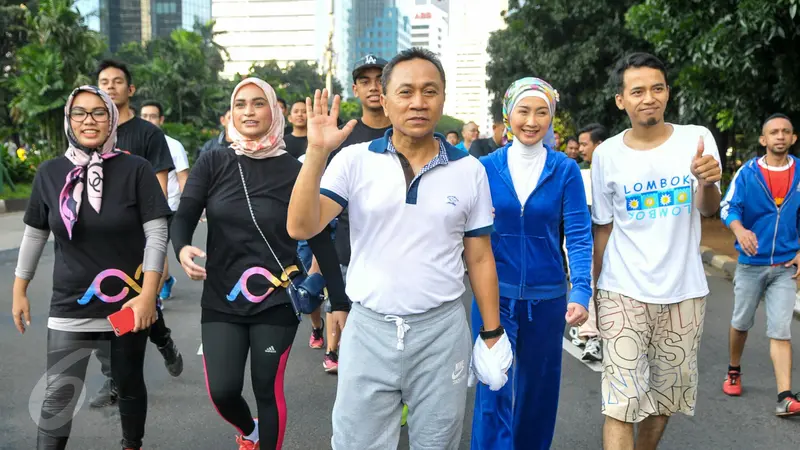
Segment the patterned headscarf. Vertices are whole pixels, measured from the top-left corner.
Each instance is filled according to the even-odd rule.
[[[249,84],[254,84],[264,92],[272,114],[272,122],[267,134],[256,140],[247,139],[236,129],[234,120],[229,121],[227,133],[232,142],[231,146],[237,155],[243,155],[255,159],[263,159],[278,156],[285,153],[285,143],[283,139],[285,120],[277,102],[277,96],[273,88],[267,83],[259,78],[251,77],[243,80],[236,86],[231,96],[231,111],[234,111],[235,98],[240,89]]]
[[[66,102],[64,126],[69,144],[65,157],[76,166],[67,174],[64,186],[59,197],[59,211],[71,240],[74,226],[78,219],[84,187],[88,185],[87,196],[91,206],[98,214],[101,208],[103,189],[103,162],[122,153],[115,149],[119,116],[118,110],[109,96],[97,87],[85,85],[75,89]],[[108,112],[109,134],[106,140],[100,148],[88,148],[80,144],[73,131],[70,122],[70,113],[75,97],[81,92],[89,92],[98,96],[102,99]]]
[[[506,141],[509,142],[514,138],[510,124],[510,117],[514,107],[521,99],[533,96],[543,98],[548,104],[550,110],[551,120],[550,127],[542,142],[552,148],[555,146],[555,138],[553,128],[553,120],[555,117],[556,105],[559,100],[559,94],[550,84],[543,80],[533,77],[527,77],[518,80],[511,84],[505,94],[503,102],[503,118],[506,129]]]

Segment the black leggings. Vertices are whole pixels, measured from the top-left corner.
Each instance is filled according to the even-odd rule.
[[[249,351],[251,359],[251,377],[257,406],[260,448],[264,450],[280,449],[283,443],[287,419],[284,391],[284,375],[287,361],[298,326],[217,322],[202,323],[203,356],[208,393],[217,412],[243,435],[248,436],[254,431],[255,425],[250,409],[242,394],[246,361]]]
[[[171,337],[171,329],[166,326],[162,310],[157,307],[157,321],[149,328],[149,340],[159,348],[166,346],[169,342]],[[95,355],[101,365],[101,372],[108,378],[112,378],[110,363],[110,357],[109,353],[110,349],[106,346],[102,346],[97,349]]]
[[[147,408],[147,394],[143,373],[144,358],[147,341],[147,331],[131,333],[118,337],[111,332],[70,332],[48,329],[47,344],[47,382],[38,429],[37,450],[65,450],[71,429],[74,410],[84,385],[88,362],[93,350],[107,348],[111,358],[111,373],[118,390],[118,399],[123,438],[121,442],[123,448],[140,448],[144,437]]]

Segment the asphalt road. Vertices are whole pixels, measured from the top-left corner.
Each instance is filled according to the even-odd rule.
[[[727,368],[727,331],[732,305],[732,283],[709,268],[711,294],[708,301],[705,329],[700,352],[700,383],[697,415],[693,419],[678,415],[670,423],[660,449],[699,449],[718,448],[795,450],[800,448],[800,419],[779,419],[774,416],[775,388],[762,310],[752,331],[743,362],[744,397],[730,398],[721,393],[721,384]],[[174,271],[178,281],[164,313],[185,361],[184,373],[176,379],[167,375],[160,355],[151,344],[148,348],[145,370],[149,394],[148,426],[144,449],[150,450],[183,448],[202,449],[235,449],[234,430],[217,415],[206,395],[201,358],[197,354],[200,342],[199,309],[200,282],[190,282],[182,272]],[[4,401],[0,411],[0,450],[27,450],[35,448],[36,427],[29,410],[37,415],[42,396],[34,389],[45,371],[46,317],[51,289],[52,249],[48,247],[29,291],[33,317],[32,328],[22,337],[15,331],[10,316],[10,302],[14,262],[8,258],[0,258],[0,291],[5,293],[6,303],[0,310],[0,392]],[[322,372],[323,352],[307,347],[310,327],[306,319],[300,326],[288,365],[285,390],[290,415],[284,449],[306,449],[329,448],[331,428],[330,415],[336,388],[336,377]],[[560,404],[554,449],[601,449],[602,419],[600,412],[600,374],[565,352]],[[76,414],[69,448],[87,450],[119,449],[119,421],[115,407],[95,411],[85,404]],[[86,402],[103,383],[98,364],[93,359],[87,377]],[[471,418],[468,413],[461,448],[468,449]],[[205,225],[200,225],[195,243],[204,243]],[[794,390],[800,390],[800,377],[794,369]],[[255,411],[251,389],[246,387],[246,395]],[[800,322],[794,322],[794,336],[800,336]],[[407,439],[403,437],[399,448],[408,448]],[[470,297],[468,291],[462,300],[467,304]],[[799,359],[800,352],[794,350],[795,361]],[[178,268],[173,258],[170,266]]]

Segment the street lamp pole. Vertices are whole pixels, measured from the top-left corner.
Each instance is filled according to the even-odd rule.
[[[329,93],[332,93],[333,83],[333,74],[334,70],[333,65],[333,55],[334,57],[333,42],[335,21],[334,16],[334,0],[329,0],[329,25],[330,25],[327,45],[326,50],[326,87]]]

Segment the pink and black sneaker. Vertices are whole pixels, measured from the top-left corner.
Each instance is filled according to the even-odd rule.
[[[309,346],[314,349],[320,349],[324,347],[324,339],[323,335],[324,325],[323,321],[323,326],[318,329],[312,327],[312,333],[309,342]]]
[[[334,351],[328,351],[325,356],[323,362],[323,366],[324,370],[328,373],[338,373],[338,354]]]

